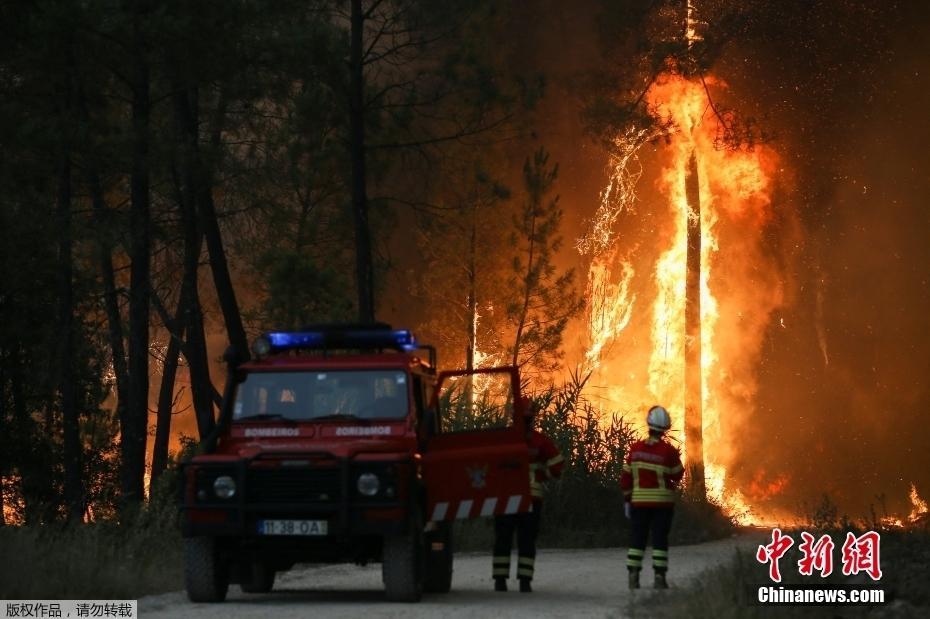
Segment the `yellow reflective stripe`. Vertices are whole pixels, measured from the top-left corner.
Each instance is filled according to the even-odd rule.
[[[518,560],[519,565],[528,566],[533,566],[535,562],[535,559],[531,557],[520,557]]]
[[[640,491],[634,491],[631,497],[631,502],[635,503],[642,502],[674,502],[675,496],[671,491],[647,493]]]
[[[660,559],[654,558],[652,563],[654,567],[667,567],[668,563],[667,559]]]
[[[558,454],[558,455],[554,457],[549,459],[546,463],[547,466],[552,466],[556,464],[558,464],[564,461],[564,457],[560,454]]]
[[[628,550],[628,557],[643,557],[644,555],[644,550],[642,549],[630,548]]]
[[[642,565],[642,560],[640,559],[628,558],[626,563],[628,567],[640,568]]]
[[[496,565],[510,565],[510,556],[493,556],[493,563]]]
[[[673,491],[669,489],[634,489],[632,496],[634,501],[638,499],[659,498],[665,498],[674,499],[675,496]]]
[[[495,567],[492,571],[492,576],[495,577],[505,577],[505,578],[509,576],[509,568],[499,568]]]
[[[652,552],[652,556],[655,557],[663,557],[667,558],[668,556],[668,551],[666,550],[653,549]]]
[[[534,569],[531,567],[527,568],[519,568],[517,572],[518,577],[527,577],[532,578],[534,574]]]
[[[669,473],[676,474],[683,471],[684,470],[682,465],[678,465],[669,469]]]
[[[622,471],[627,472],[631,472],[631,466],[628,464],[624,463],[622,467]]]

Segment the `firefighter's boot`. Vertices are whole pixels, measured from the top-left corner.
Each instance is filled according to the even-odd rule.
[[[629,569],[629,589],[636,589],[640,588],[640,569]]]
[[[519,578],[520,588],[520,593],[531,593],[532,591],[531,583],[531,579],[527,578]]]
[[[507,592],[508,588],[507,587],[506,578],[501,577],[497,577],[493,579],[495,580],[494,590],[497,592]]]
[[[659,589],[668,589],[669,587],[666,578],[666,572],[655,572],[654,588]]]

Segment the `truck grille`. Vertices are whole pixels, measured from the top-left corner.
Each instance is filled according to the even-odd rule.
[[[342,496],[339,469],[310,469],[276,468],[258,469],[247,470],[246,485],[246,495],[248,502],[259,503],[297,503],[339,500]]]

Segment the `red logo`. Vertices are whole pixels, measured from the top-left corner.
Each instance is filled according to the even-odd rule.
[[[878,532],[870,531],[857,538],[851,531],[847,533],[846,540],[842,548],[842,574],[847,575],[854,575],[864,571],[872,580],[877,581],[881,578],[882,574],[880,566],[880,536]]]
[[[756,555],[757,560],[762,564],[769,563],[769,573],[770,579],[774,582],[781,582],[781,576],[778,562],[790,548],[794,544],[794,540],[790,536],[782,535],[780,528],[775,528],[772,532],[772,539],[771,543],[765,546],[759,546]]]
[[[806,532],[801,532],[802,542],[798,547],[803,556],[798,562],[800,575],[810,576],[815,569],[820,572],[820,576],[824,578],[830,575],[833,570],[833,550],[835,545],[829,535],[824,535],[814,543],[814,536]]]
[[[882,574],[880,563],[880,533],[873,531],[869,531],[857,537],[854,533],[848,532],[841,550],[842,558],[842,573],[847,576],[864,572],[875,581],[881,580]],[[833,573],[833,553],[835,544],[829,535],[823,535],[818,539],[806,531],[800,533],[802,541],[798,547],[802,556],[797,562],[799,574],[810,577],[816,570],[823,579]],[[760,564],[769,564],[769,577],[774,582],[782,582],[779,561],[794,544],[794,539],[789,535],[784,535],[778,527],[772,530],[772,541],[768,544],[759,546],[755,557]]]

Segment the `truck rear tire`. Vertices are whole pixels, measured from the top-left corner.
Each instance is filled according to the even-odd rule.
[[[216,540],[211,537],[184,538],[185,585],[189,601],[196,602],[214,603],[224,601],[229,587],[229,573],[228,566],[222,563],[218,557]]]
[[[250,578],[240,584],[240,589],[245,593],[268,593],[273,589],[276,573],[266,562],[254,562],[249,566]]]
[[[438,530],[426,535],[426,555],[424,579],[424,591],[431,593],[448,593],[451,589],[453,570],[453,542],[452,529],[448,522],[438,523]]]
[[[423,564],[424,560],[423,539],[421,527],[414,526],[409,534],[385,536],[383,544],[382,574],[387,600],[394,602],[419,602],[422,596],[423,588]]]

